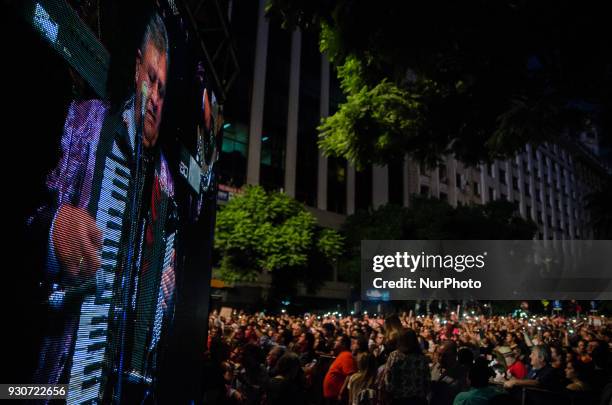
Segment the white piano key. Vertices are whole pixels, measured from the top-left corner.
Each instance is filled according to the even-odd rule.
[[[115,230],[107,229],[103,234],[103,239],[109,239],[114,241],[115,242],[120,242],[121,238],[121,233],[119,230]],[[106,222],[105,224],[105,229],[106,227]]]
[[[97,398],[99,394],[100,389],[100,385],[99,383],[87,389],[82,391],[82,401],[79,402],[83,402],[90,399]]]
[[[111,272],[103,270],[98,270],[98,272],[102,273],[102,277],[104,278],[104,282],[110,285],[111,289],[114,281],[115,275],[113,272]]]
[[[124,154],[119,147],[116,141],[114,142],[113,143],[112,152],[117,156],[121,157],[125,159],[125,155]]]
[[[106,265],[111,266],[114,268],[116,267],[116,260],[106,259],[101,259],[101,265],[106,266]]]
[[[82,363],[84,368],[86,364],[92,364],[98,362],[103,361],[106,348],[103,348],[97,351],[91,352],[90,353],[86,347],[84,348],[79,348],[79,351],[75,350],[75,358],[77,358],[77,353],[80,357],[79,358]]]
[[[124,188],[119,187],[113,183],[114,179],[104,178],[101,190],[100,195],[106,198],[100,202],[106,202],[110,198],[114,200],[118,200],[112,196],[113,192],[116,192],[123,197],[127,197],[128,191]]]

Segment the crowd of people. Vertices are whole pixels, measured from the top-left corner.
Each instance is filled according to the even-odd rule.
[[[604,316],[574,317],[529,315],[518,317],[473,315],[452,313],[441,315],[414,316],[412,312],[382,316],[328,314],[293,316],[284,313],[273,315],[263,313],[249,314],[235,311],[212,312],[209,321],[208,349],[205,365],[205,403],[263,405],[289,404],[293,405],[332,404],[365,405],[412,404],[449,405],[553,403],[610,405],[612,400],[611,360],[612,324]]]

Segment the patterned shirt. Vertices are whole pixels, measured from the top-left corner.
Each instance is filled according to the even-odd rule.
[[[397,349],[390,354],[386,364],[384,380],[385,390],[391,397],[395,399],[415,397],[426,398],[430,390],[431,380],[431,374],[427,359],[424,355],[418,354],[405,354]]]

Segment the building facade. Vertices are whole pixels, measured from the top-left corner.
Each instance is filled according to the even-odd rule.
[[[591,237],[588,214],[585,208],[585,196],[601,186],[603,179],[611,172],[598,160],[597,135],[594,131],[582,133],[573,141],[567,140],[562,144],[545,144],[535,147],[528,145],[512,159],[469,168],[449,155],[436,169],[425,168],[407,157],[403,163],[369,167],[359,172],[342,158],[325,158],[317,146],[317,126],[322,118],[334,113],[342,99],[338,81],[326,57],[319,52],[317,39],[313,34],[282,30],[278,23],[271,22],[264,15],[264,0],[257,2],[233,2],[230,9],[241,73],[225,108],[227,118],[221,162],[221,184],[238,188],[246,184],[261,185],[267,189],[281,190],[305,204],[317,217],[322,225],[338,227],[346,216],[359,210],[391,203],[408,206],[412,195],[425,195],[445,200],[454,206],[461,204],[483,204],[493,200],[503,199],[516,202],[523,217],[532,219],[538,226],[538,239],[583,239]]]
[[[585,198],[594,190],[600,189],[609,170],[591,152],[579,143],[566,140],[563,145],[545,143],[536,148],[528,145],[512,159],[485,164],[475,167],[466,167],[459,161],[450,157],[435,170],[424,170],[418,165],[412,162],[407,164],[408,181],[406,185],[408,189],[408,194],[418,194],[436,197],[447,201],[454,206],[461,204],[484,204],[490,201],[499,199],[513,201],[517,204],[522,217],[532,219],[538,226],[537,239],[560,240],[585,239],[593,238],[589,214],[585,207]]]

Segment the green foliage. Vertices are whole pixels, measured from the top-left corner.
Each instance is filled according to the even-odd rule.
[[[315,219],[300,203],[284,194],[276,192],[268,193],[262,188],[257,186],[248,186],[243,193],[229,201],[218,213],[216,223],[215,248],[221,257],[219,269],[219,276],[227,281],[255,281],[260,273],[266,271],[280,276],[280,273],[291,272],[293,281],[302,280],[315,289],[318,283],[312,281],[310,276],[318,274],[320,268],[333,262],[340,254],[342,247],[342,239],[337,232],[319,227]]]
[[[409,208],[392,205],[384,205],[375,210],[359,211],[348,217],[341,231],[346,239],[346,252],[340,261],[341,276],[346,280],[358,285],[360,274],[360,246],[362,240],[513,240],[532,239],[538,228],[532,221],[521,218],[514,203],[499,200],[483,205],[459,206],[455,208],[443,201],[437,199],[414,196]]]
[[[317,249],[322,255],[326,259],[330,261],[337,259],[342,251],[343,245],[343,239],[339,233],[333,230],[329,229],[322,228],[319,232],[317,243]]]
[[[418,130],[421,125],[423,104],[419,99],[385,79],[371,88],[359,77],[360,62],[354,58],[350,58],[338,71],[343,90],[348,94],[346,102],[341,105],[338,112],[324,120],[320,128],[320,145],[327,153],[342,156],[356,163],[358,169],[361,168],[361,155],[376,151],[376,161],[383,164],[394,159],[401,159],[405,147],[418,137]]]
[[[596,3],[539,1],[533,2],[509,0],[492,2],[480,1],[459,2],[448,0],[421,2],[382,0],[375,3],[352,0],[329,1],[325,0],[268,0],[268,12],[272,17],[281,19],[287,28],[300,27],[318,32],[321,48],[335,66],[347,101],[320,125],[320,145],[327,154],[343,156],[359,167],[372,163],[387,163],[406,154],[434,166],[443,155],[450,154],[469,164],[512,156],[527,143],[553,142],[569,130],[580,127],[588,117],[606,118],[605,109],[612,105],[608,90],[612,84],[611,26],[605,22],[605,5]]]

